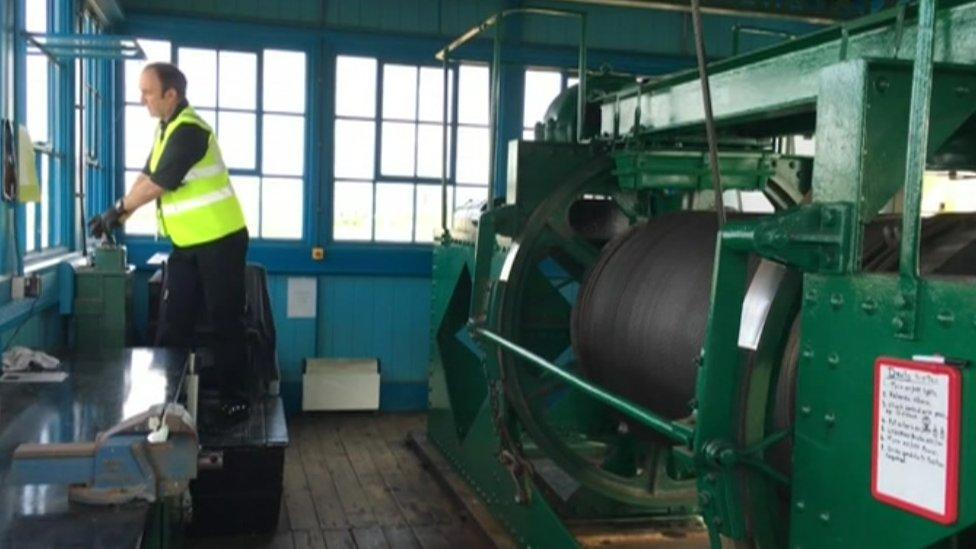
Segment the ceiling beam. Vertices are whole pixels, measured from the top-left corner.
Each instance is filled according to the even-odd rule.
[[[814,24],[825,25],[834,24],[846,18],[840,14],[830,10],[810,10],[782,8],[766,10],[748,6],[736,6],[729,2],[710,2],[704,1],[701,6],[702,13],[714,15],[742,16],[758,18],[797,21]],[[679,0],[558,0],[561,2],[593,5],[669,11],[690,12],[690,2]],[[860,13],[849,13],[849,17],[866,14]]]

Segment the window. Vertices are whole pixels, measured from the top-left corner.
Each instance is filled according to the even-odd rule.
[[[579,80],[574,77],[567,77],[563,72],[556,70],[543,70],[529,69],[525,71],[524,86],[523,121],[523,140],[532,141],[535,137],[535,127],[536,123],[542,122],[549,107],[553,100],[568,87],[575,85]]]
[[[33,47],[27,47],[25,59],[25,112],[24,121],[34,145],[36,157],[38,181],[40,188],[40,201],[24,204],[25,224],[24,248],[26,252],[40,251],[51,246],[51,164],[52,148],[50,136],[50,125],[51,112],[50,89],[52,67],[48,57]],[[25,31],[30,33],[45,34],[50,33],[48,4],[47,0],[24,0]]]
[[[149,61],[168,61],[175,56],[175,61],[187,78],[187,99],[196,111],[215,131],[252,238],[295,240],[303,238],[304,226],[306,101],[305,94],[306,57],[304,52],[269,49],[258,51],[241,51],[173,46],[169,42],[139,39]],[[151,118],[141,104],[138,83],[144,62],[126,61],[125,151],[126,171],[125,187],[128,191],[143,168],[150,153],[158,121]],[[127,234],[146,235],[155,233],[155,212],[150,208],[143,208],[126,225]],[[259,101],[259,84],[263,93]]]
[[[376,58],[339,55],[336,59],[336,94],[334,132],[334,211],[333,238],[338,241],[430,243],[440,225],[443,158],[444,76],[442,68],[383,62]],[[487,195],[489,141],[488,134],[488,68],[462,64],[458,70],[448,72],[448,201],[452,209],[469,201],[483,200]],[[457,106],[453,102],[454,89],[459,89]]]

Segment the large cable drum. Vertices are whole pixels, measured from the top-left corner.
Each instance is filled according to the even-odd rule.
[[[684,212],[668,215],[637,227],[607,245],[581,289],[573,312],[572,339],[575,352],[586,376],[613,392],[672,419],[688,416],[696,378],[696,359],[700,352],[706,328],[717,226],[716,215],[705,212]]]
[[[666,215],[635,227],[606,246],[581,287],[572,317],[572,343],[584,374],[599,385],[673,420],[690,415],[697,374],[697,359],[703,346],[709,307],[717,231],[716,215],[712,212],[682,212]],[[972,214],[949,214],[923,220],[920,266],[922,274],[976,275],[976,217]],[[897,269],[900,217],[885,215],[865,227],[863,247],[863,270],[870,272],[892,272]],[[775,423],[784,428],[790,425],[800,323],[791,321],[790,325],[762,327],[791,336],[783,357],[783,374],[776,392],[778,402],[774,405]]]

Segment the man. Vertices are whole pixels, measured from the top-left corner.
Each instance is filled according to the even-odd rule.
[[[99,238],[120,227],[132,212],[152,201],[156,201],[159,230],[171,238],[173,249],[168,259],[163,289],[157,345],[193,348],[198,303],[204,305],[213,329],[213,356],[219,380],[222,413],[229,419],[240,419],[248,414],[248,402],[243,369],[246,359],[244,323],[245,290],[244,281],[245,259],[249,239],[242,210],[234,192],[213,131],[195,112],[186,100],[186,77],[176,66],[168,63],[154,63],[145,67],[140,77],[141,102],[160,123],[149,159],[127,195],[89,223],[92,236]]]

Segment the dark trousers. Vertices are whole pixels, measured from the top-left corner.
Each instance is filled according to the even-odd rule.
[[[221,398],[232,398],[246,393],[246,363],[247,357],[244,320],[245,306],[245,264],[249,237],[246,228],[215,241],[191,247],[174,247],[166,266],[160,308],[160,319],[156,345],[193,349],[198,346],[195,336],[195,326],[202,307],[213,330],[212,350]]]

